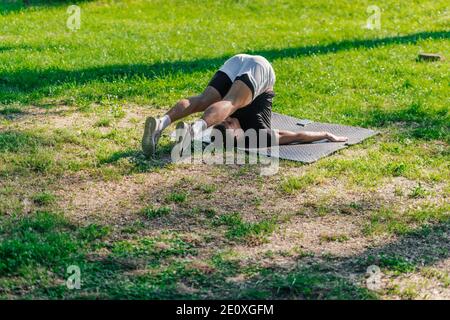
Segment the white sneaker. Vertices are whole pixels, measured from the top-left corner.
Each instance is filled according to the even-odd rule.
[[[161,121],[153,117],[148,117],[145,122],[144,132],[142,140],[142,147],[144,155],[148,157],[154,156],[156,149],[157,145],[161,135],[161,131],[158,129]]]
[[[186,152],[190,151],[191,139],[191,126],[182,121],[181,121],[177,124],[176,129],[176,136],[175,145],[172,151],[172,158],[181,159],[185,154],[186,156]]]

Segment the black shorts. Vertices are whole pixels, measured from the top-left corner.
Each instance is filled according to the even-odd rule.
[[[271,124],[272,102],[275,95],[273,91],[266,91],[255,98],[249,105],[239,109],[230,116],[238,119],[243,130],[253,129],[257,130],[262,129],[271,129]],[[215,88],[220,93],[223,98],[227,94],[233,83],[226,73],[218,70],[211,80],[208,85]],[[238,77],[234,80],[240,80],[244,82],[254,94],[254,89],[247,75],[245,74]]]

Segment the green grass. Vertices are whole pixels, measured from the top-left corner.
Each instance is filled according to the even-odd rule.
[[[38,193],[33,196],[33,200],[36,204],[41,205],[47,205],[51,204],[55,202],[56,198],[52,193],[48,192],[40,192],[42,193]]]
[[[24,150],[25,151],[32,151],[36,149],[44,144],[41,138],[33,134],[28,133],[24,132],[6,131],[0,133],[0,151],[5,152],[16,152]]]
[[[376,3],[383,11],[380,31],[365,29],[367,3],[347,1],[257,1],[170,0],[76,1],[82,8],[82,28],[75,33],[66,28],[68,1],[35,1],[26,9],[20,1],[1,1],[2,32],[0,50],[0,284],[0,298],[103,298],[138,299],[185,298],[243,298],[368,299],[377,297],[358,282],[347,279],[348,269],[339,274],[338,263],[362,259],[359,269],[365,269],[367,261],[359,255],[337,258],[326,251],[320,258],[309,251],[308,243],[319,243],[324,248],[344,246],[354,238],[338,230],[318,234],[314,241],[289,238],[300,223],[322,223],[322,219],[349,216],[369,242],[374,236],[382,242],[413,235],[428,237],[436,233],[435,226],[445,226],[448,222],[450,115],[448,103],[450,37],[447,0],[396,2],[382,0]],[[281,179],[257,177],[253,166],[198,169],[167,164],[172,144],[164,134],[155,159],[146,160],[139,149],[144,116],[163,113],[179,99],[200,93],[219,66],[230,56],[243,52],[265,55],[272,62],[277,76],[273,110],[300,118],[367,127],[380,131],[380,135],[308,166],[281,161]],[[289,271],[277,267],[275,258],[294,263],[290,251],[263,253],[257,257],[243,257],[232,250],[255,245],[258,250],[268,244],[273,234],[276,241],[299,241],[291,244],[305,255],[297,260],[309,263]],[[389,252],[387,246],[374,261],[392,276],[422,272],[419,263]],[[79,206],[78,194],[91,186],[105,191],[108,205],[91,211],[91,203],[84,205],[83,218],[56,214]],[[63,285],[69,264],[80,265],[84,279],[82,291],[70,291]],[[385,290],[383,298],[414,298],[419,289]],[[447,60],[429,63],[415,61],[420,51],[443,53]],[[448,284],[448,275],[430,271],[426,275]],[[190,171],[190,177],[172,185],[171,178]],[[432,251],[435,257],[449,257],[446,247]],[[121,183],[134,183],[142,180],[142,188],[128,189]],[[207,265],[206,270],[190,265],[197,258]],[[147,181],[157,181],[152,192],[145,188]],[[288,199],[288,205],[276,210],[271,207]],[[320,260],[318,266],[311,267],[309,259]],[[193,289],[186,292],[179,289],[180,284]],[[266,258],[275,265],[267,269]]]
[[[228,230],[226,232],[226,237],[231,240],[238,241],[246,242],[250,244],[257,244],[266,241],[268,236],[276,229],[276,223],[275,219],[265,219],[260,221],[254,222],[250,222],[244,221],[242,217],[239,213],[235,212],[230,214],[223,215],[219,217],[214,221],[214,224],[219,225],[224,225],[228,227]]]
[[[115,243],[112,249],[112,253],[114,257],[124,258],[128,259],[133,258],[145,258],[151,261],[157,260],[175,255],[178,256],[183,256],[191,254],[195,254],[195,249],[193,249],[191,245],[175,235],[167,235],[169,236],[155,237],[157,238],[149,237],[141,238],[137,240],[127,241],[119,241]]]
[[[147,207],[141,210],[141,214],[150,219],[167,215],[171,213],[171,209],[170,208],[165,206],[157,208],[154,208],[152,205],[151,207]]]
[[[428,194],[426,190],[422,187],[420,183],[415,187],[414,187],[409,195],[409,197],[414,198],[422,198],[426,196]]]
[[[377,295],[365,289],[358,288],[344,280],[331,274],[324,273],[322,270],[313,267],[308,269],[298,270],[287,275],[277,274],[274,275],[273,287],[269,289],[276,291],[278,295],[288,298],[300,297],[304,299],[336,299],[340,300],[357,299],[375,299]],[[260,290],[255,292],[261,292]]]
[[[111,119],[109,118],[102,118],[98,120],[95,124],[95,126],[100,127],[110,127],[111,125]]]
[[[166,106],[169,102],[173,103],[180,95],[196,93],[202,89],[214,71],[227,56],[237,52],[248,51],[263,54],[273,61],[278,77],[275,110],[318,120],[337,121],[356,124],[369,123],[380,127],[399,121],[422,124],[409,131],[415,136],[431,139],[430,135],[446,137],[448,115],[439,98],[445,96],[445,71],[436,64],[414,62],[418,43],[429,51],[445,51],[448,47],[446,28],[443,17],[427,22],[427,30],[422,29],[425,17],[443,15],[446,1],[432,2],[420,5],[422,18],[417,18],[416,2],[407,5],[393,4],[385,1],[378,4],[383,10],[383,28],[379,32],[367,30],[361,27],[366,21],[366,5],[343,2],[337,4],[288,2],[268,5],[263,1],[252,3],[232,2],[220,5],[212,1],[177,2],[153,1],[149,2],[127,2],[110,6],[106,11],[103,3],[88,2],[81,4],[83,11],[83,26],[77,33],[69,32],[65,26],[66,15],[63,7],[39,7],[25,12],[27,20],[12,12],[4,16],[6,40],[0,58],[2,62],[0,102],[23,104],[38,103],[44,105],[60,102],[81,106],[94,102],[118,105],[124,100]],[[118,31],[107,23],[112,20],[119,21],[121,34],[133,29],[133,35],[111,38]],[[41,37],[26,31],[35,29],[45,17],[46,28],[40,29]],[[252,37],[239,31],[256,23],[258,27]],[[214,23],[191,24],[196,19],[201,19],[206,14]],[[170,27],[171,17],[177,17],[178,26],[176,30]],[[296,111],[299,99],[303,101],[301,111]],[[429,78],[415,76],[423,72],[430,74]],[[60,59],[61,50],[71,59]],[[371,90],[375,82],[378,95],[374,95]],[[319,11],[324,22],[314,18]],[[394,101],[398,106],[395,110],[388,106]],[[13,43],[13,36],[19,37],[19,44]],[[108,55],[102,55],[105,46],[109,48]],[[223,41],[224,35],[234,41]],[[230,18],[236,22],[233,26],[229,25]],[[97,26],[101,32],[91,33]],[[39,58],[45,52],[45,61]],[[3,9],[11,5],[2,4]],[[148,30],[159,30],[149,34]]]
[[[369,257],[367,264],[373,264],[375,260],[377,265],[382,268],[386,271],[389,271],[398,274],[411,272],[415,271],[417,267],[415,263],[409,261],[401,256],[397,256],[387,255],[383,254],[376,259],[373,257]]]
[[[371,214],[370,220],[366,225],[364,229],[365,233],[369,235],[383,234],[384,233],[401,235],[409,233],[418,226],[430,225],[434,224],[445,223],[450,220],[450,208],[448,204],[443,206],[428,205],[418,209],[410,210],[407,212],[399,212],[395,210],[384,208]]]
[[[0,109],[0,115],[6,116],[17,115],[22,113],[22,110],[20,108],[11,106],[7,106]]]
[[[79,250],[81,246],[79,242],[70,231],[70,226],[62,216],[46,212],[37,212],[29,217],[19,218],[8,220],[2,219],[0,249],[0,272],[3,274],[20,274],[32,272],[34,268],[51,266],[52,267],[58,266],[70,263],[80,256]]]
[[[296,191],[300,191],[304,190],[307,186],[312,185],[317,183],[317,177],[312,175],[305,175],[299,177],[291,176],[287,178],[280,184],[280,188],[282,192],[289,194],[291,194],[295,192]]]
[[[200,184],[198,187],[198,189],[204,193],[209,195],[217,191],[217,187],[213,184]]]
[[[186,201],[188,196],[187,193],[183,192],[172,192],[168,194],[165,201],[177,203],[182,203]]]
[[[80,228],[79,233],[80,238],[88,242],[91,242],[97,240],[102,239],[106,237],[110,234],[110,227],[108,226],[104,226],[93,223],[86,226],[87,227]]]

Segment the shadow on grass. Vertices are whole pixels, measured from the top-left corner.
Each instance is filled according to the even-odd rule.
[[[362,114],[360,110],[350,109],[347,114],[352,114],[354,119],[358,118],[357,124],[366,127],[387,128],[394,125],[399,130],[396,135],[401,138],[410,138],[428,140],[434,140],[441,139],[450,142],[450,113],[448,107],[444,105],[440,109],[434,110],[427,109],[422,103],[415,102],[404,108],[400,109],[392,109],[388,110],[379,108],[374,108]]]
[[[362,254],[350,258],[365,261],[369,264],[377,264],[381,267],[394,272],[405,273],[415,270],[417,267],[433,265],[450,257],[450,243],[449,239],[450,229],[450,222],[448,218],[442,222],[433,224],[428,224],[419,228],[409,232],[395,241],[380,247],[369,249]]]
[[[77,70],[67,70],[54,68],[45,70],[25,69],[0,73],[0,87],[5,93],[2,98],[3,102],[9,103],[27,98],[34,93],[45,95],[49,87],[56,84],[61,85],[68,83],[80,85],[96,80],[111,81],[123,78],[144,77],[149,79],[162,78],[169,76],[216,70],[229,56],[208,58],[193,60],[184,60],[168,62],[159,62],[152,64],[133,64],[101,66]],[[413,44],[422,39],[450,39],[450,31],[436,31],[434,32],[421,32],[409,35],[380,38],[378,39],[348,40],[322,45],[298,47],[282,49],[260,50],[252,50],[247,53],[262,55],[271,60],[325,54],[359,48],[373,48],[386,45],[407,44]],[[6,94],[9,90],[10,94]]]
[[[448,237],[450,230],[450,223],[445,222],[422,227],[401,237],[396,241],[382,246],[369,249],[363,253],[352,256],[334,258],[327,263],[323,262],[308,268],[301,267],[301,260],[298,269],[285,274],[275,266],[267,273],[266,277],[257,276],[250,284],[245,284],[251,292],[267,292],[270,298],[312,298],[316,299],[329,298],[347,299],[374,298],[376,295],[365,288],[365,275],[369,266],[376,265],[380,267],[383,273],[405,274],[416,271],[418,267],[429,266],[444,260],[450,257],[450,244]],[[347,277],[351,274],[358,274],[361,284],[352,282]],[[244,289],[242,297],[248,297]]]
[[[269,257],[264,252],[250,261],[242,262],[225,253],[241,242],[233,240],[225,241],[228,225],[223,228],[209,223],[206,215],[199,220],[198,213],[185,215],[181,212],[170,219],[151,220],[147,217],[137,215],[121,228],[113,223],[103,226],[86,226],[74,225],[59,215],[38,214],[36,218],[14,218],[3,217],[0,221],[0,269],[9,270],[0,277],[1,283],[12,287],[5,286],[0,296],[9,292],[24,292],[29,297],[58,299],[69,298],[140,299],[174,299],[178,298],[197,299],[211,298],[252,299],[370,299],[378,297],[365,288],[365,276],[368,265],[378,265],[385,274],[408,274],[423,266],[431,266],[449,258],[450,254],[450,225],[448,220],[430,220],[429,224],[397,237],[394,241],[346,256],[320,256],[301,253]],[[65,268],[71,264],[78,265],[83,272],[82,290],[68,290],[65,285],[46,280],[45,275],[33,291],[18,291],[14,279],[31,276],[20,272],[32,272],[42,270],[60,279],[66,279]],[[113,154],[106,162],[114,162],[126,157],[140,157],[138,151],[129,150],[125,152]],[[151,194],[163,194],[168,186],[161,184],[151,190]],[[198,232],[203,229],[204,241],[183,236]],[[161,242],[153,237],[154,234],[169,235],[170,242]],[[189,263],[200,258],[205,264],[198,267]],[[205,249],[213,255],[206,258],[197,254]],[[59,253],[51,260],[45,257],[53,252]],[[145,232],[130,231],[131,226]],[[104,228],[115,232],[110,237]],[[207,248],[214,248],[213,253]]]
[[[25,10],[32,8],[41,7],[53,7],[65,5],[81,4],[84,2],[88,2],[93,0],[3,0],[0,6],[0,15]]]
[[[26,45],[22,45],[14,46],[9,45],[7,46],[0,46],[0,53],[5,52],[3,51],[18,50],[24,49],[29,50],[35,49],[35,47],[30,46]]]
[[[414,44],[418,41],[425,39],[450,39],[450,31],[425,31],[401,36],[393,36],[381,38],[369,39],[365,39],[345,40],[324,45],[309,46],[269,50],[255,50],[248,53],[262,55],[271,60],[283,58],[293,58],[301,56],[319,55],[338,52],[342,51],[362,48],[363,49],[368,49],[391,45],[408,44]]]
[[[242,265],[237,261],[224,259],[217,256],[213,257],[211,271],[207,272],[189,267],[181,262],[174,262],[172,254],[158,258],[163,260],[147,260],[141,257],[135,262],[132,257],[122,261],[110,256],[97,260],[86,261],[82,263],[84,277],[82,290],[69,291],[62,285],[35,289],[31,296],[56,298],[153,299],[306,299],[376,299],[378,294],[365,288],[365,278],[367,267],[374,264],[379,266],[383,273],[405,274],[417,271],[417,267],[430,266],[449,257],[450,243],[447,236],[450,231],[450,223],[441,223],[436,225],[426,226],[408,234],[391,243],[351,256],[335,258],[319,262],[315,259],[308,261],[306,257],[290,258],[295,267],[286,268],[276,263],[262,267],[257,265],[247,266]],[[189,254],[177,253],[178,257],[185,257]],[[190,293],[186,288],[194,288]],[[171,260],[171,264],[162,263]]]
[[[170,149],[168,145],[168,147],[159,148],[155,157],[150,158],[146,158],[142,151],[143,150],[128,150],[115,152],[107,158],[100,161],[100,165],[104,165],[111,164],[115,163],[123,159],[127,159],[133,166],[133,170],[129,173],[139,173],[148,172],[163,168],[171,164]]]

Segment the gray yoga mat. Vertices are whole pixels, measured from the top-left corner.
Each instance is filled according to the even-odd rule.
[[[295,131],[327,131],[337,135],[346,136],[350,139],[344,143],[339,143],[324,141],[318,141],[313,143],[285,145],[279,146],[278,153],[274,152],[269,148],[251,149],[245,151],[256,153],[267,156],[274,156],[278,158],[306,163],[312,163],[318,160],[350,145],[356,144],[372,136],[378,134],[378,132],[368,129],[357,127],[348,126],[336,124],[330,124],[314,122],[309,120],[300,119],[276,113],[272,113],[272,121],[271,125],[273,129]],[[211,128],[204,131],[199,140],[206,144],[210,143]],[[172,132],[172,139],[175,140],[175,132]]]
[[[319,141],[307,144],[296,144],[279,146],[277,158],[296,161],[307,163],[312,163],[341,149],[345,148],[349,145],[357,144],[370,137],[379,133],[370,129],[334,124],[319,123],[306,120],[298,119],[288,116],[276,113],[272,113],[272,129],[296,131],[327,131],[337,135],[346,136],[350,139],[346,143],[339,142],[339,143],[324,141]],[[262,149],[256,149],[248,150],[251,152],[257,152],[263,155],[273,155],[269,147]]]

